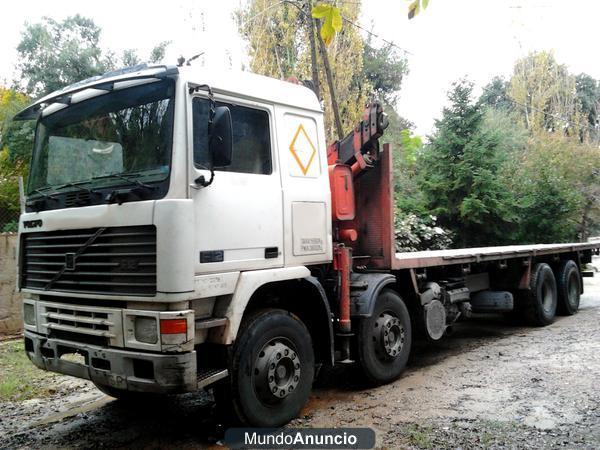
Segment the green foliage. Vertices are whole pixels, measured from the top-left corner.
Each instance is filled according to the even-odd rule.
[[[541,51],[532,53],[516,62],[508,90],[508,95],[514,103],[526,126],[532,133],[543,132],[559,132],[569,136],[579,136],[581,132],[582,117],[580,105],[576,95],[576,81],[574,76],[570,74],[566,66],[557,62],[552,52]]]
[[[13,401],[21,401],[34,398],[41,398],[53,394],[56,390],[54,386],[58,380],[58,375],[48,372],[39,369],[30,362],[23,347],[23,342],[20,338],[19,340],[4,342],[0,343],[0,401],[4,402]]]
[[[342,28],[342,17],[340,9],[334,5],[325,3],[320,3],[312,8],[311,14],[313,18],[321,19],[322,23],[320,31],[321,36],[326,46],[329,46],[333,40],[336,34],[340,32]]]
[[[527,142],[527,151],[517,155],[507,164],[504,175],[507,188],[512,192],[515,198],[515,208],[519,218],[519,225],[515,239],[523,243],[545,243],[571,241],[577,240],[582,209],[584,205],[584,197],[576,185],[576,178],[586,172],[585,165],[589,166],[587,170],[591,171],[592,160],[586,157],[578,148],[579,144],[557,134],[544,134],[533,135]]]
[[[250,68],[253,72],[279,79],[284,79],[293,76],[299,79],[310,79],[312,66],[310,50],[309,34],[312,30],[309,14],[295,4],[288,2],[282,3],[277,0],[252,0],[241,10],[237,12],[239,31],[248,44]],[[358,30],[354,27],[344,27],[327,49],[343,129],[350,131],[360,119],[371,92],[370,82],[364,77],[363,66],[363,40]],[[320,89],[324,105],[332,105],[322,58],[318,53],[317,58],[317,67],[320,80]],[[358,20],[360,6],[359,2],[341,3],[339,8],[344,17],[353,22]],[[326,140],[330,141],[338,137],[335,128],[332,108],[326,106],[324,110],[325,118]]]
[[[393,46],[388,45],[378,48],[373,47],[369,39],[364,45],[363,60],[363,72],[364,76],[370,83],[373,88],[374,94],[388,104],[395,103],[395,95],[401,88],[403,78],[408,72],[408,65],[406,59],[399,57]]]
[[[414,214],[408,214],[401,216],[396,216],[395,225],[395,235],[396,251],[403,252],[446,249],[452,244],[452,233],[436,225],[437,217],[429,215],[420,217]]]
[[[505,157],[500,151],[500,138],[498,134],[489,132],[483,125],[485,111],[481,104],[472,100],[473,84],[463,80],[454,84],[449,94],[450,106],[444,109],[443,118],[436,122],[436,131],[432,137],[430,144],[425,147],[419,159],[419,184],[425,196],[427,206],[433,215],[438,216],[440,225],[449,229],[456,235],[458,245],[468,246],[499,243],[505,239],[507,229],[514,220],[511,208],[511,199],[497,176]]]
[[[40,23],[32,24],[27,24],[17,48],[19,55],[19,61],[18,65],[28,93],[37,96],[56,90],[68,84],[102,73],[110,68],[111,62],[103,55],[99,46],[100,28],[90,19],[76,15],[59,22],[46,16]]]
[[[18,177],[24,174],[26,169],[24,163],[11,161],[8,149],[0,150],[0,212],[4,217],[13,217],[19,213],[20,209],[19,198]]]
[[[600,142],[600,81],[584,73],[577,75],[575,81],[577,98],[579,101],[581,112],[587,123],[588,129],[586,131],[592,141]]]
[[[401,142],[402,146],[402,153],[405,164],[409,167],[414,167],[416,163],[417,152],[421,149],[423,145],[422,138],[419,136],[413,135],[409,129],[403,129],[400,133]]]
[[[31,150],[34,130],[34,124],[30,122],[13,122],[12,119],[16,113],[26,107],[30,100],[28,97],[12,89],[6,89],[0,88],[0,149],[7,149],[10,160],[14,162],[19,161],[28,161]]]
[[[480,98],[480,103],[481,103],[492,108],[513,111],[514,105],[507,93],[509,83],[501,77],[495,77],[483,88],[483,92]]]
[[[59,89],[67,85],[105,72],[120,66],[133,65],[139,63],[139,58],[134,50],[126,50],[120,58],[116,58],[111,52],[103,51],[99,45],[101,30],[91,19],[76,15],[59,21],[46,17],[39,23],[27,24],[21,36],[21,40],[17,47],[19,55],[18,67],[23,85],[28,94],[37,97]],[[162,42],[153,49],[149,58],[152,63],[164,58],[164,51],[169,42]]]
[[[425,10],[428,6],[429,2],[429,0],[413,0],[410,4],[408,10],[408,19],[412,19],[418,15],[421,11],[421,10]]]
[[[390,105],[384,105],[384,109],[388,115],[389,125],[384,134],[384,141],[391,144],[393,169],[394,189],[396,209],[401,216],[412,213],[420,216],[427,214],[422,194],[418,187],[416,179],[416,162],[418,154],[423,146],[421,137],[412,135],[411,129],[414,125],[402,117]]]

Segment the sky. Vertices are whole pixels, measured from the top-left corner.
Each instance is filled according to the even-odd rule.
[[[417,134],[426,135],[432,132],[435,119],[440,117],[447,100],[446,94],[453,81],[466,76],[476,84],[477,93],[495,75],[509,76],[516,59],[536,50],[554,50],[557,60],[567,65],[573,73],[585,72],[600,80],[600,62],[596,50],[600,37],[600,3],[596,0],[430,0],[428,9],[411,21],[406,18],[407,0],[364,0],[360,23],[379,37],[395,43],[408,60],[410,73],[405,77],[396,107],[399,113],[415,124]],[[216,67],[239,69],[247,65],[245,46],[237,32],[232,13],[246,0],[195,1],[191,0],[172,0],[168,2],[105,0],[101,2],[87,2],[68,0],[28,0],[26,7],[3,8],[3,23],[0,31],[0,84],[9,84],[16,77],[17,47],[25,22],[35,23],[45,16],[60,20],[77,13],[92,18],[102,29],[101,46],[119,53],[125,49],[136,48],[142,57],[147,56],[154,45],[162,41],[172,41],[166,52],[166,62],[174,63],[179,55],[191,56],[204,51],[196,63]],[[384,44],[380,38],[373,38],[373,44]]]

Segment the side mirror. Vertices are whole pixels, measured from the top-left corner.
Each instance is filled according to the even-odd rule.
[[[215,167],[225,167],[231,165],[232,155],[232,126],[231,113],[229,108],[225,106],[217,106],[215,110],[209,138],[209,151],[212,158],[212,165]]]

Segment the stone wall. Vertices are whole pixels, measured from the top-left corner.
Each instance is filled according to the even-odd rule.
[[[22,322],[21,299],[20,294],[15,292],[16,284],[16,261],[17,233],[0,233],[0,335],[11,334],[15,334],[22,330]]]

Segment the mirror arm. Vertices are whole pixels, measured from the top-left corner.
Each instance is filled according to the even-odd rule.
[[[215,173],[213,169],[211,169],[213,168],[209,169],[211,173],[210,179],[207,182],[206,180],[204,176],[205,175],[201,175],[194,180],[194,183],[203,187],[207,187],[211,185],[214,180]]]
[[[208,136],[212,135],[211,134],[213,122],[215,116],[216,108],[216,104],[213,92],[211,88],[208,84],[202,84],[188,90],[190,94],[197,92],[201,90],[205,90],[208,92],[208,96],[210,108],[208,122]],[[201,175],[194,180],[195,185],[206,187],[210,186],[214,180],[215,174],[214,170],[211,162],[210,168],[205,169],[210,170],[211,174],[210,178],[207,182],[204,176],[205,175]]]
[[[210,107],[209,117],[208,122],[208,136],[210,136],[212,126],[215,114],[216,108],[216,104],[213,92],[210,86],[206,84],[202,84],[188,90],[190,94],[197,92],[201,90],[205,90],[208,92],[208,96]]]

